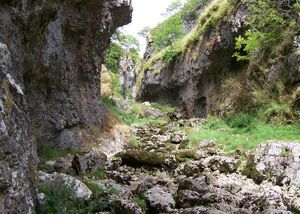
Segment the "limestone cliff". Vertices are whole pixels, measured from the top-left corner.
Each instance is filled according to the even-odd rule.
[[[140,90],[138,99],[166,103],[181,106],[186,110],[188,114],[202,117],[206,115],[210,110],[211,99],[210,98],[214,90],[220,83],[227,73],[233,72],[239,68],[232,57],[234,50],[234,44],[235,38],[242,30],[242,24],[245,18],[245,6],[242,5],[235,10],[231,12],[230,18],[225,21],[218,22],[216,26],[206,34],[203,37],[199,42],[192,44],[186,52],[168,64],[164,63],[162,59],[158,60],[150,69],[145,71],[144,78]]]
[[[264,59],[262,63],[237,62],[233,55],[236,51],[235,46],[237,36],[243,36],[247,29],[246,24],[248,11],[246,4],[238,3],[229,7],[228,11],[217,17],[224,6],[218,7],[210,13],[202,14],[205,9],[199,11],[200,19],[197,20],[196,25],[190,34],[199,29],[203,30],[199,33],[194,35],[194,41],[190,42],[185,48],[170,61],[166,62],[160,55],[165,54],[163,52],[145,57],[146,65],[144,70],[144,74],[141,86],[139,90],[138,99],[142,101],[149,101],[172,104],[180,107],[184,110],[191,116],[198,116],[203,117],[209,114],[217,114],[223,116],[228,113],[234,112],[245,111],[252,112],[257,106],[252,106],[253,95],[258,92],[263,92],[268,99],[274,92],[274,88],[279,91],[281,90],[284,98],[284,93],[294,97],[298,96],[295,89],[299,86],[299,44],[298,46],[299,35],[288,41],[290,45],[285,53],[273,60],[269,58]],[[295,110],[288,110],[292,115],[288,115],[287,118],[295,120],[300,115],[298,110],[290,105]],[[282,83],[283,90],[276,86],[276,82]],[[211,1],[209,7],[213,8],[216,1]],[[186,39],[189,35],[182,39],[182,44]],[[296,97],[293,102],[295,102],[294,106],[297,106]],[[264,97],[258,99],[267,101]]]
[[[103,0],[55,1],[9,0],[11,1],[1,1],[0,6],[0,124],[0,205],[1,213],[34,213],[35,195],[34,181],[35,177],[35,144],[51,142],[57,146],[66,147],[81,147],[87,143],[97,143],[97,136],[101,130],[102,121],[105,120],[106,110],[99,100],[100,68],[105,50],[108,45],[112,32],[119,26],[129,23],[131,19],[131,1],[125,0],[117,0],[107,1]]]

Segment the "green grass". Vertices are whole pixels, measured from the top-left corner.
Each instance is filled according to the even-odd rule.
[[[238,115],[229,120],[225,120],[218,118],[212,117],[207,119],[206,124],[202,127],[198,127],[186,130],[191,141],[191,147],[195,147],[199,141],[204,140],[215,140],[221,148],[222,146],[227,153],[236,149],[253,149],[259,144],[267,140],[294,141],[300,140],[300,123],[292,125],[281,125],[263,122],[256,118],[251,118],[252,116],[247,117]]]
[[[104,191],[103,188],[99,185],[91,181],[84,181],[84,182],[89,189],[95,194],[99,194],[103,192]]]
[[[135,202],[139,205],[142,210],[142,214],[146,214],[147,209],[146,200],[145,202],[145,197],[142,195],[135,195],[134,198]]]
[[[95,171],[97,172],[87,173],[82,176],[92,176],[97,178],[101,180],[103,180],[107,178],[106,175],[105,171],[102,169],[98,169],[100,170]]]
[[[140,115],[144,109],[148,107],[140,103],[137,103],[133,102],[132,104],[132,108],[126,111],[121,111],[113,100],[107,97],[102,97],[102,100],[107,107],[119,117],[122,121],[128,125],[137,124],[145,124],[149,123],[155,125],[164,125],[168,123],[167,119],[163,118],[154,118],[156,119],[140,117]],[[166,107],[165,110],[167,111],[171,109],[171,107]]]

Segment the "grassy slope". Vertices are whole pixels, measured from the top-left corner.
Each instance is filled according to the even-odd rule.
[[[236,149],[253,149],[259,144],[265,141],[270,140],[293,141],[300,141],[300,123],[292,125],[282,125],[267,123],[255,118],[250,118],[242,119],[236,123],[231,121],[235,119],[226,120],[214,117],[210,117],[212,118],[208,118],[206,124],[202,127],[198,127],[186,130],[188,134],[191,141],[191,146],[193,147],[197,146],[197,143],[202,140],[215,140],[220,147],[224,148],[227,153]],[[240,117],[239,115],[234,118]]]

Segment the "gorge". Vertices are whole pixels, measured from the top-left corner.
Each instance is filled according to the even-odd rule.
[[[287,214],[300,213],[300,123],[300,57],[299,0],[280,0],[276,5],[272,0],[254,1],[224,0],[189,0],[146,34],[148,42],[144,59],[138,55],[139,47],[137,40],[116,29],[131,22],[133,9],[131,0],[47,0],[2,0],[0,4],[0,213],[80,213],[153,214],[162,213],[185,214],[244,213]]]

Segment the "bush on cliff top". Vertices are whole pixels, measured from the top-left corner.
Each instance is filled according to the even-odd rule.
[[[278,55],[277,50],[278,45],[290,45],[293,36],[300,30],[299,25],[296,24],[299,15],[300,7],[300,2],[298,1],[282,2],[284,1],[264,0],[258,1],[252,0],[243,0],[244,3],[250,3],[248,19],[246,23],[248,30],[244,36],[239,36],[236,40],[236,46],[237,52],[233,55],[239,60],[251,60],[260,61],[267,57]],[[280,48],[282,51],[284,48]]]

